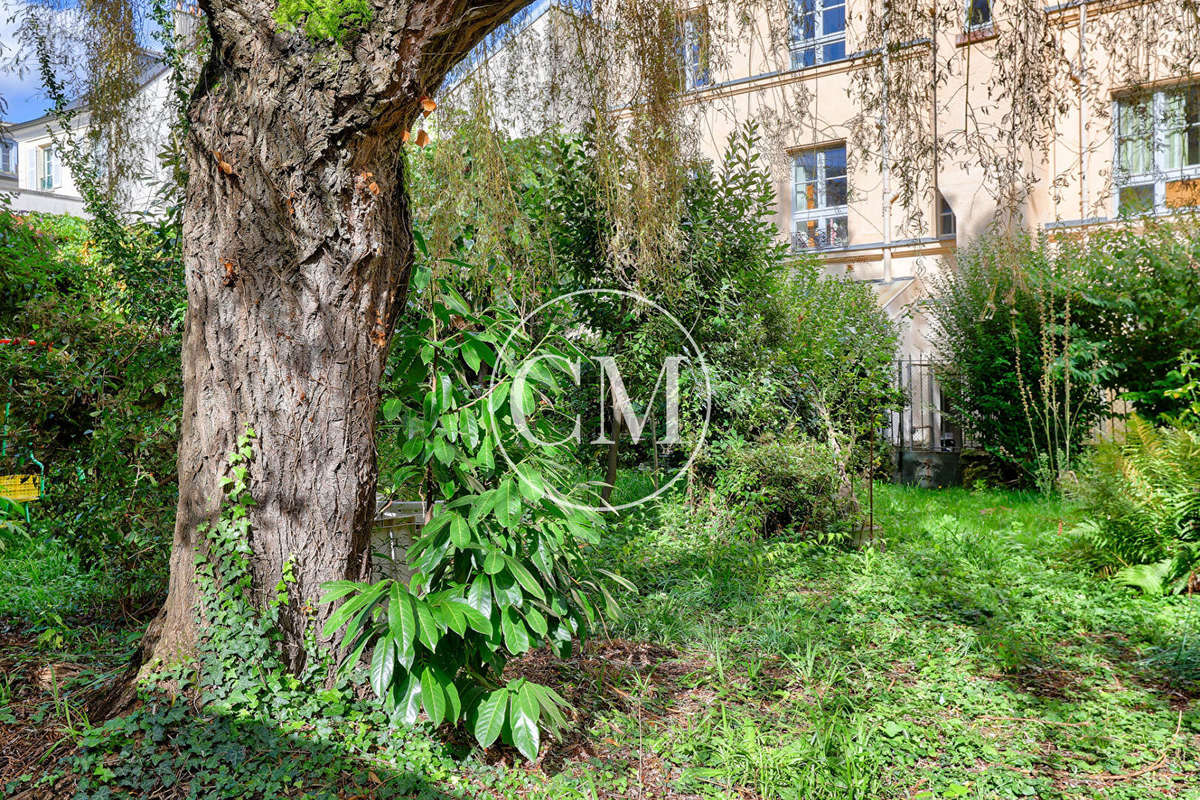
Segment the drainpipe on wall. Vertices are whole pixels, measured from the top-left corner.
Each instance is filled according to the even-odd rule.
[[[890,241],[892,237],[889,134],[890,74],[889,31],[891,0],[884,0],[883,21],[883,52],[882,57],[883,85],[883,105],[881,123],[882,174],[883,260],[883,282],[889,284],[893,282]]]
[[[1078,132],[1080,152],[1080,219],[1088,219],[1086,208],[1089,198],[1088,172],[1090,149],[1085,142],[1084,133],[1084,117],[1087,100],[1088,72],[1085,59],[1086,45],[1087,1],[1080,4],[1079,19],[1079,55],[1078,59],[1079,83],[1079,112]]]

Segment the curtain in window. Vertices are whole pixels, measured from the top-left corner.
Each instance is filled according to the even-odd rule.
[[[1194,86],[1180,91],[1167,93],[1165,97],[1164,127],[1165,141],[1165,169],[1176,169],[1186,166],[1200,164],[1200,94]]]
[[[1118,152],[1120,167],[1126,174],[1140,174],[1152,172],[1153,167],[1152,126],[1147,102],[1126,102],[1119,105],[1118,122]]]

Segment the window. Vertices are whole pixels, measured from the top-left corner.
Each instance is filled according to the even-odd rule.
[[[791,62],[793,70],[846,58],[845,33],[845,0],[791,0]]]
[[[0,174],[3,174],[15,177],[17,173],[17,147],[16,142],[9,140],[0,140]]]
[[[848,241],[848,192],[846,146],[841,145],[804,150],[794,155],[793,238],[793,250],[800,251],[845,247]]]
[[[708,61],[708,26],[706,11],[701,9],[685,14],[681,22],[680,51],[683,87],[685,91],[698,89],[710,84]]]
[[[953,210],[948,203],[944,196],[939,192],[937,196],[938,200],[937,231],[938,236],[944,238],[948,238],[956,236],[956,217]]]
[[[60,174],[55,151],[53,146],[44,146],[37,149],[37,188],[43,190],[51,190],[58,187],[61,183]]]
[[[987,27],[992,25],[992,13],[991,0],[967,0],[967,18],[966,22],[968,30]]]
[[[1114,132],[1115,144],[1114,168],[1116,205],[1119,213],[1141,213],[1200,206],[1200,84],[1192,84],[1119,99],[1116,104]]]

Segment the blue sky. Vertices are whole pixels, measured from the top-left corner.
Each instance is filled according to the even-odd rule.
[[[0,0],[0,60],[4,65],[0,70],[0,97],[4,98],[8,106],[3,116],[5,121],[19,122],[38,117],[46,112],[48,104],[32,63],[27,65],[23,73],[9,68],[8,63],[16,51],[16,23],[10,21],[10,17],[21,10],[24,4],[21,0]]]
[[[45,114],[49,108],[49,102],[42,88],[42,79],[38,78],[35,62],[27,61],[16,70],[12,69],[12,58],[18,53],[17,40],[17,23],[10,18],[24,9],[25,0],[0,0],[0,97],[4,97],[9,106],[3,116],[6,122],[24,122]]]

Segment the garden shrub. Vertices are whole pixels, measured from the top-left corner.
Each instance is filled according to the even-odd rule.
[[[784,529],[806,531],[823,538],[843,516],[842,502],[838,495],[840,476],[835,456],[827,444],[802,435],[753,443],[735,439],[719,443],[724,455],[714,488],[724,502],[741,509],[743,514],[760,520],[760,529],[767,534]]]
[[[1003,464],[1007,481],[1048,487],[1075,462],[1103,410],[1100,388],[1107,373],[1101,350],[1072,317],[1070,298],[1078,272],[1071,257],[1059,259],[1044,241],[1018,238],[985,238],[958,252],[955,266],[935,277],[926,309],[930,316],[936,350],[936,369],[947,415],[962,427],[965,437]]]
[[[1119,578],[1152,592],[1198,590],[1200,563],[1200,431],[1177,425],[1157,427],[1136,414],[1127,420],[1125,431],[1113,439],[1100,442],[1075,480],[1068,485],[1072,496],[1082,506],[1089,519],[1075,531],[1085,539],[1093,565],[1117,573]]]
[[[371,686],[395,719],[413,724],[421,708],[435,724],[465,721],[482,748],[502,739],[530,759],[537,758],[541,729],[556,731],[565,725],[562,699],[552,689],[525,680],[506,681],[502,675],[508,660],[544,645],[563,657],[617,607],[608,585],[631,586],[607,569],[587,567],[581,552],[598,541],[602,520],[587,507],[596,500],[576,485],[568,447],[529,446],[511,419],[516,405],[542,441],[556,439],[554,409],[565,391],[549,370],[533,370],[523,389],[513,382],[518,353],[536,343],[537,353],[579,357],[571,342],[552,329],[536,334],[519,327],[520,315],[499,301],[477,310],[448,277],[435,277],[423,240],[417,237],[420,260],[413,277],[414,308],[393,340],[385,382],[380,435],[384,484],[397,494],[422,499],[432,514],[406,556],[414,573],[408,581],[340,582],[328,585],[325,601],[341,603],[324,629],[327,637],[340,630],[352,666],[369,651]]]
[[[1104,359],[1109,368],[1102,385],[1121,393],[1143,417],[1154,419],[1180,412],[1182,399],[1172,392],[1186,383],[1186,379],[1176,368],[1185,351],[1200,349],[1200,221],[1193,215],[1177,214],[1168,220],[1144,219],[1138,223],[1096,232],[1085,241],[1064,243],[1060,258],[1074,262],[1073,317],[1093,341],[1102,343]]]
[[[97,591],[129,610],[152,601],[165,585],[165,566],[174,517],[176,433],[181,394],[178,291],[166,288],[177,279],[177,240],[166,226],[140,223],[128,227],[129,241],[143,254],[134,264],[102,262],[92,226],[76,218],[47,215],[16,216],[0,211],[0,236],[13,247],[4,250],[0,300],[5,306],[0,337],[36,340],[39,346],[0,346],[0,380],[9,408],[8,456],[0,460],[3,471],[29,472],[34,457],[46,466],[47,492],[31,509],[35,530],[53,537],[95,575]],[[143,288],[126,291],[132,281]]]

